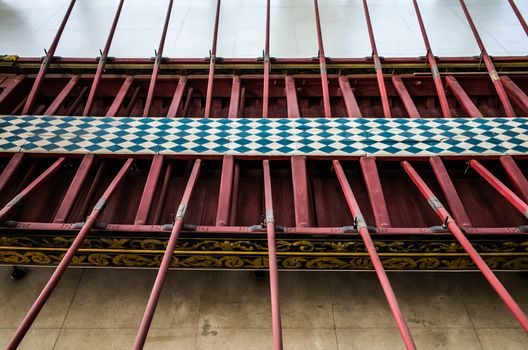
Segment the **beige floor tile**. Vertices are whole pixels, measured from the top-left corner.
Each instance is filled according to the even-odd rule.
[[[335,320],[336,328],[353,328],[392,327],[396,326],[384,295],[375,274],[370,272],[339,272],[335,273],[328,273],[330,292],[333,304],[333,309]]]
[[[287,272],[280,275],[280,295],[282,322],[283,328],[335,328],[327,275],[323,272]]]
[[[385,350],[389,349],[394,350],[405,349],[404,345],[397,329],[393,328],[378,328],[360,329],[356,328],[346,329],[340,329],[336,329],[338,348],[340,350]]]
[[[250,272],[243,271],[229,272],[211,271],[208,274],[202,294],[200,310],[199,329],[218,328],[271,328],[271,310],[269,292],[269,284],[267,279],[259,280],[255,279]]]
[[[438,272],[434,273],[390,273],[389,277],[393,286],[401,307],[410,327],[471,328],[472,326],[471,320],[466,310],[462,299],[457,292],[456,284],[453,282],[452,273],[447,273]]]
[[[38,296],[53,272],[53,269],[35,267],[29,268],[28,273],[25,278],[15,281],[10,281],[11,268],[5,267],[0,267],[0,298],[4,301],[0,310],[0,328],[6,328],[17,327],[31,306]],[[59,328],[61,327],[78,285],[83,271],[79,269],[69,269],[64,275],[56,288],[39,314],[33,325],[36,328]]]
[[[271,329],[209,329],[205,332],[199,331],[196,340],[196,350],[238,350],[242,349],[261,350],[268,350],[273,348],[273,341],[271,331]]]
[[[518,323],[494,290],[480,273],[465,273],[463,274],[458,274],[454,277],[454,281],[459,290],[459,293],[463,299],[470,316],[476,328],[517,327]],[[497,276],[526,313],[528,313],[528,279],[522,275],[517,273],[498,273]]]
[[[32,350],[36,349],[43,350],[49,350],[53,349],[56,340],[59,333],[60,329],[54,329],[49,328],[45,329],[30,329],[26,335],[17,350]],[[7,343],[15,333],[15,329],[0,329],[0,347],[4,348]]]
[[[411,333],[418,349],[452,350],[464,349],[465,350],[480,350],[481,348],[477,335],[474,328],[411,328]]]
[[[93,350],[91,349],[103,350],[130,349],[134,342],[136,334],[136,329],[63,329],[59,335],[56,346],[54,350],[72,349],[81,350]],[[195,329],[150,329],[144,349],[154,349],[158,350],[169,349],[193,349],[195,341]]]
[[[87,270],[71,307],[64,325],[65,328],[137,328],[143,315],[154,280],[156,272],[155,270],[118,270],[102,269],[100,270]],[[153,322],[152,328],[189,328],[196,327],[199,307],[199,295],[202,288],[202,282],[200,272],[179,271],[170,271],[168,275],[158,304]]]
[[[481,329],[477,329],[477,333],[483,350],[494,350],[498,349],[505,350],[524,350],[528,348],[528,335],[524,331],[519,328],[508,329],[508,328],[499,329],[495,328]]]
[[[337,345],[336,334],[334,329],[283,329],[283,340],[284,348],[290,350],[304,350],[308,349],[313,350],[337,350]]]

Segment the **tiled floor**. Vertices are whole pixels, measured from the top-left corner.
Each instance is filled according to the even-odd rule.
[[[0,5],[0,54],[16,54],[22,56],[42,56],[45,48],[49,47],[70,0],[1,0]],[[313,0],[271,0],[270,52],[273,57],[317,57],[317,45]],[[265,0],[221,0],[218,55],[224,57],[257,57],[262,55],[265,32]],[[419,56],[426,54],[411,0],[368,0],[370,11],[380,56]],[[111,57],[152,57],[158,45],[168,0],[126,0],[110,52]],[[368,57],[371,52],[361,0],[319,0],[320,14],[326,53],[328,57]],[[164,54],[171,57],[207,57],[211,46],[216,0],[176,0],[173,7]],[[55,55],[67,57],[96,57],[103,46],[119,0],[78,0],[73,11]],[[480,53],[457,0],[420,0],[419,2],[434,53],[439,56],[472,56]],[[493,55],[528,55],[528,39],[509,5],[507,0],[465,0],[489,52]],[[528,0],[515,0],[521,11],[528,19]]]
[[[146,349],[271,349],[271,319],[267,280],[257,280],[248,272],[196,271],[170,271],[147,341]],[[404,349],[375,274],[367,272],[282,272],[280,276],[281,302],[285,349]],[[23,343],[22,349],[130,349],[142,316],[156,272],[149,270],[73,269],[68,271],[40,315]],[[419,349],[490,349],[513,350],[528,348],[528,338],[481,276],[475,273],[390,273],[390,278]],[[3,305],[0,309],[0,345],[5,344],[51,273],[47,268],[32,268],[24,280],[9,281],[9,268],[0,268],[0,295]],[[526,311],[528,311],[528,275],[520,273],[500,273],[500,278]]]

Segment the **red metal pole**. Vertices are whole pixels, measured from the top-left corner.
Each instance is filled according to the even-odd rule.
[[[528,318],[494,274],[466,237],[448,212],[410,164],[406,160],[402,164],[404,169],[429,204],[468,254],[479,269],[504,302],[525,331],[528,332]]]
[[[355,219],[357,228],[364,242],[373,265],[392,312],[405,345],[407,349],[416,349],[413,339],[411,335],[405,319],[385,271],[382,263],[377,252],[358,204],[348,181],[345,173],[338,160],[333,160],[333,166],[345,197],[350,211],[352,215]]]
[[[403,104],[406,111],[408,117],[413,118],[421,118],[420,114],[415,105],[403,81],[399,75],[393,75],[392,78],[393,85],[395,88]]]
[[[269,114],[269,84],[270,62],[269,50],[270,40],[270,0],[266,0],[266,15],[265,46],[263,54],[264,66],[263,104],[262,118],[268,118]]]
[[[172,260],[174,250],[182,228],[188,205],[197,181],[201,165],[201,159],[195,161],[180,204],[176,216],[173,228],[163,256],[157,276],[153,286],[142,321],[137,333],[133,349],[138,350],[143,349],[159,298],[166,276],[168,270]]]
[[[322,85],[324,111],[325,117],[330,118],[332,113],[331,114],[330,93],[329,95],[328,78],[326,64],[326,59],[323,42],[321,26],[319,13],[318,0],[314,0],[315,18],[316,27],[317,31],[318,44],[319,50],[318,55],[320,66],[321,85]]]
[[[279,282],[276,252],[275,229],[271,181],[271,177],[268,159],[263,161],[264,184],[265,206],[266,213],[265,216],[265,222],[267,230],[268,252],[270,283],[270,289],[272,313],[272,324],[274,344],[274,350],[280,350],[283,348],[279,293]]]
[[[117,25],[121,12],[123,6],[124,0],[120,0],[114,17],[110,31],[108,35],[106,43],[98,63],[98,66],[96,72],[85,107],[83,111],[83,115],[89,115],[93,100],[105,67],[108,55],[113,38]]]
[[[45,77],[48,67],[52,60],[59,42],[61,36],[75,4],[76,0],[71,0],[68,8],[66,12],[59,28],[55,36],[53,41],[48,50],[41,64],[41,66],[37,75],[23,109],[21,114],[25,115],[29,114],[32,107],[36,99],[41,87]]]
[[[451,117],[451,113],[445,91],[435,58],[432,51],[425,27],[417,1],[418,0],[413,0],[415,10],[419,24],[422,35],[427,52],[427,57],[432,74],[434,83],[436,88],[439,99],[440,104],[442,111],[444,117],[449,118]]]
[[[17,348],[49,297],[58,283],[74,256],[76,252],[84,241],[86,237],[110,198],[113,194],[132,164],[133,159],[128,159],[123,166],[104,193],[95,206],[80,231],[60,262],[47,283],[30,309],[17,329],[13,337],[8,344],[6,350],[13,350]]]
[[[481,51],[481,54],[491,79],[494,85],[500,100],[506,113],[507,117],[515,117],[515,113],[512,106],[502,85],[499,75],[495,69],[494,65],[486,50],[475,25],[471,17],[464,0],[459,0],[460,3],[466,18],[475,38],[476,41]]]
[[[158,76],[161,62],[163,55],[164,46],[167,32],[172,9],[173,4],[173,0],[170,0],[166,14],[163,30],[156,56],[152,74],[146,99],[143,113],[143,117],[147,117],[149,115],[154,95],[154,92],[157,81]]]
[[[469,163],[473,169],[474,169],[491,185],[522,214],[528,219],[528,204],[527,204],[490,172],[481,164],[476,160],[470,160]]]
[[[216,58],[216,52],[218,32],[221,1],[222,0],[217,0],[215,20],[214,26],[212,47],[210,53],[210,63],[208,80],[205,105],[204,116],[206,118],[210,117],[212,100],[214,82],[214,78]]]
[[[8,203],[0,211],[0,222],[4,221],[8,213],[17,205],[30,194],[43,184],[45,180],[46,180],[58,170],[66,159],[62,157],[57,159],[53,164],[34,180],[18,194]]]
[[[368,7],[367,1],[363,0],[363,4],[365,16],[366,21],[372,50],[372,57],[374,61],[374,66],[377,78],[381,98],[384,117],[387,118],[391,118],[391,111],[387,93],[384,79],[383,75],[381,62],[379,58],[370,17]]]
[[[508,0],[513,10],[522,26],[526,34],[528,35],[528,26],[522,15],[514,1],[515,0]]]
[[[168,162],[163,181],[159,199],[157,207],[154,216],[153,223],[155,224],[159,224],[161,219],[162,212],[164,208],[164,205],[172,173],[172,163]]]

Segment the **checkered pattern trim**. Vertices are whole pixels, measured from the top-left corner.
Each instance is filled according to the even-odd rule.
[[[431,119],[337,118],[260,119],[156,118],[25,116],[0,116],[0,152],[126,154],[225,155],[262,156],[290,156],[295,155],[318,156],[431,156],[528,154],[528,118],[484,118],[476,119],[456,118],[452,119],[436,118]]]

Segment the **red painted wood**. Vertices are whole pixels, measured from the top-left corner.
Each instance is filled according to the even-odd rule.
[[[94,155],[85,155],[82,160],[73,180],[70,185],[62,201],[60,206],[55,215],[53,222],[56,223],[62,223],[66,222],[76,201],[77,200],[82,187],[85,183],[90,172],[94,164]]]
[[[453,94],[464,110],[468,117],[475,118],[482,118],[483,116],[464,90],[460,85],[457,80],[454,76],[447,76],[446,79],[447,86]]]
[[[376,227],[390,227],[391,225],[389,216],[385,201],[385,199],[378,172],[376,165],[376,161],[374,157],[361,157],[360,162],[369,197],[370,202],[376,225]]]
[[[456,190],[446,169],[440,157],[431,157],[429,160],[439,184],[456,221],[463,227],[470,227],[471,223],[468,216],[464,206],[458,195]]]
[[[500,161],[504,168],[515,189],[521,198],[526,202],[528,202],[528,181],[524,175],[521,170],[515,162],[515,160],[510,156],[501,156]]]

